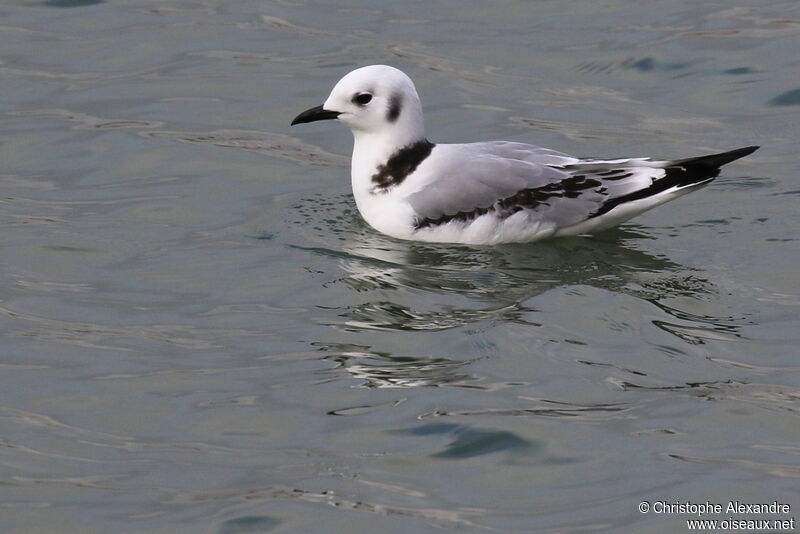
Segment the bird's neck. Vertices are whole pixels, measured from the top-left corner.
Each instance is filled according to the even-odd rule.
[[[380,181],[381,171],[385,173],[387,165],[400,154],[404,154],[414,147],[427,143],[421,123],[418,128],[404,127],[393,128],[384,133],[380,132],[364,132],[354,131],[354,144],[351,173],[353,189],[357,202],[361,196],[376,194],[376,189],[380,189]]]

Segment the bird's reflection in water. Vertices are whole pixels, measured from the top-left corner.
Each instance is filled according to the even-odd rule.
[[[654,325],[685,341],[687,336],[709,339],[735,335],[741,321],[734,318],[688,315],[670,302],[675,297],[703,298],[716,290],[699,272],[639,249],[649,234],[630,225],[590,238],[567,238],[528,244],[493,246],[467,246],[403,241],[384,236],[367,227],[352,211],[351,199],[344,197],[338,200],[315,201],[295,206],[303,219],[300,223],[313,245],[297,247],[336,259],[344,275],[327,284],[339,288],[336,305],[319,306],[327,312],[319,321],[345,332],[423,333],[465,328],[468,333],[510,323],[531,327],[532,337],[547,318],[536,312],[536,297],[558,288],[554,298],[595,288],[610,295],[623,293],[648,302],[664,321],[653,320]],[[394,356],[366,346],[321,343],[329,357],[368,387],[388,388],[444,385],[496,389],[510,384],[489,384],[465,372],[466,358],[415,356]],[[588,305],[597,307],[598,315],[607,311],[595,295]],[[315,227],[308,224],[309,219],[318,223]]]
[[[633,233],[617,230],[598,238],[572,238],[530,244],[478,247],[406,242],[384,237],[366,228],[349,235],[339,251],[327,251],[340,257],[340,264],[346,275],[338,281],[367,298],[346,306],[340,315],[344,320],[331,323],[346,330],[439,331],[484,321],[506,321],[540,326],[531,314],[530,299],[556,287],[588,285],[614,291],[656,292],[645,297],[657,299],[663,294],[681,292],[681,277],[689,277],[693,292],[702,284],[671,261],[626,246],[626,240],[637,236]],[[654,273],[670,279],[670,283],[645,290]]]
[[[386,389],[397,388],[430,387],[450,385],[466,387],[478,378],[473,375],[463,372],[463,368],[474,360],[457,360],[441,357],[413,356],[396,356],[388,353],[373,351],[369,347],[343,344],[320,345],[321,350],[331,354],[325,358],[338,363],[336,369],[346,369],[351,376],[359,380],[361,387]]]
[[[563,238],[532,243],[494,246],[472,246],[404,241],[382,235],[367,226],[355,212],[351,195],[325,195],[321,193],[302,200],[293,207],[292,222],[313,244],[295,246],[315,253],[338,258],[346,275],[339,280],[358,293],[393,291],[393,298],[412,292],[416,296],[438,296],[440,300],[474,304],[461,308],[451,307],[450,311],[493,311],[516,306],[523,301],[558,286],[583,285],[619,290],[629,283],[644,284],[649,277],[640,274],[659,274],[659,279],[669,278],[669,282],[662,284],[664,293],[681,292],[681,276],[691,277],[690,291],[696,292],[702,283],[685,268],[665,258],[635,249],[634,241],[651,238],[645,233],[639,233],[633,226],[611,230],[592,238]],[[374,301],[377,305],[370,307],[378,313],[387,307],[380,301]]]

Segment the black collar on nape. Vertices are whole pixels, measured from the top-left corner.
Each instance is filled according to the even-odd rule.
[[[401,148],[389,157],[386,163],[378,166],[377,171],[372,177],[372,181],[375,186],[372,192],[385,192],[391,188],[400,184],[404,181],[407,176],[414,172],[419,165],[429,156],[435,146],[435,144],[425,139],[423,139]]]

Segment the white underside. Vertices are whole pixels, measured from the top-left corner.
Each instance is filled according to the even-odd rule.
[[[483,244],[491,245],[500,243],[531,242],[553,236],[556,229],[552,224],[546,224],[532,216],[530,212],[520,211],[506,218],[501,218],[493,213],[487,213],[468,222],[458,221],[453,221],[437,226],[415,230],[411,228],[400,238],[432,242],[446,242],[478,245]]]
[[[653,196],[623,204],[602,215],[571,226],[559,228],[538,219],[535,212],[526,210],[520,211],[508,217],[502,218],[491,212],[469,221],[454,221],[417,230],[414,226],[415,217],[410,205],[387,196],[381,202],[374,199],[365,206],[358,207],[366,221],[378,231],[400,239],[431,242],[485,245],[532,242],[548,238],[583,235],[599,232],[616,226],[652,208],[704,186],[704,184],[679,188],[673,188]]]

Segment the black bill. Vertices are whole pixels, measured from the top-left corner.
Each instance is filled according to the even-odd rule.
[[[340,112],[334,111],[324,110],[322,105],[320,105],[302,112],[294,118],[290,125],[293,125],[322,120],[328,120],[337,118],[340,114]]]

